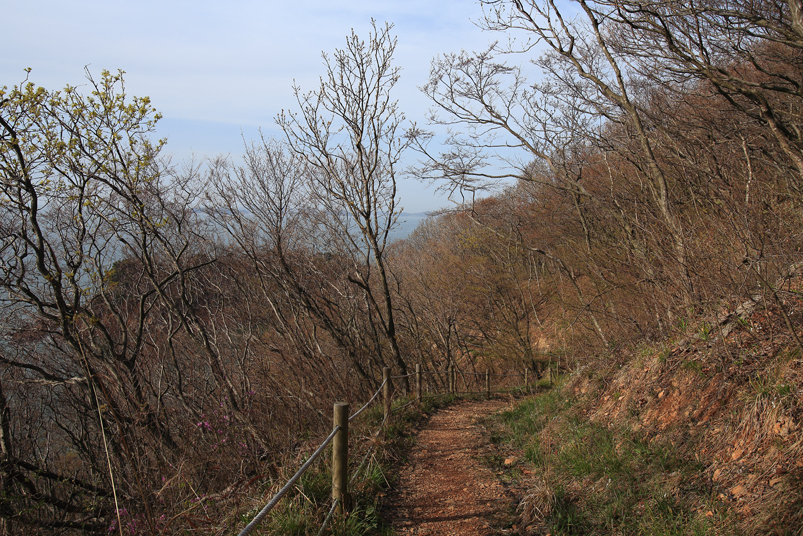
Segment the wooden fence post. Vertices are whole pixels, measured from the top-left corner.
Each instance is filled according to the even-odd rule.
[[[332,479],[332,500],[339,500],[338,513],[342,514],[348,511],[348,429],[349,403],[339,402],[334,404],[334,410],[333,415],[334,427],[340,426],[340,428],[333,438]]]
[[[487,399],[490,399],[491,395],[490,382],[490,374],[489,369],[486,368],[485,377],[485,381],[486,395]]]
[[[387,419],[390,414],[391,406],[391,389],[392,385],[391,375],[391,371],[390,367],[383,367],[383,381],[384,385],[383,388],[384,410],[384,417]]]
[[[415,390],[415,394],[418,405],[420,405],[422,401],[422,385],[421,368],[421,364],[416,364],[415,367],[416,379]]]

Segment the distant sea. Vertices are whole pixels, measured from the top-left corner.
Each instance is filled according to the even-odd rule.
[[[392,239],[405,239],[418,225],[422,221],[427,217],[427,213],[422,212],[420,213],[404,213],[403,211],[398,220],[398,225],[391,233]]]

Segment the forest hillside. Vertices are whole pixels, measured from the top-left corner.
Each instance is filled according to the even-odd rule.
[[[384,366],[405,377],[417,363],[432,371],[447,370],[573,374],[575,391],[589,398],[589,416],[602,420],[627,414],[637,433],[662,434],[673,425],[707,433],[699,445],[712,481],[756,512],[776,512],[747,501],[751,494],[772,498],[799,481],[801,328],[799,269],[803,244],[803,7],[800,0],[684,3],[671,1],[488,1],[481,1],[478,24],[500,39],[487,50],[439,55],[422,90],[432,102],[431,129],[448,128],[448,139],[408,122],[392,94],[399,78],[392,24],[376,24],[367,38],[352,34],[325,60],[319,86],[295,89],[296,108],[275,118],[283,137],[252,140],[243,156],[174,164],[162,155],[166,141],[152,138],[159,116],[149,99],[126,95],[123,72],[88,73],[87,86],[47,90],[30,81],[0,91],[0,406],[0,534],[176,533],[232,530],[240,503],[253,486],[271,487],[300,455],[306,440],[329,433],[333,401],[364,402],[380,385]],[[396,184],[405,172],[445,188],[460,204],[425,221],[403,241],[390,239],[401,210]],[[779,519],[799,520],[800,496],[791,491],[784,497]],[[757,534],[774,520],[755,516]]]

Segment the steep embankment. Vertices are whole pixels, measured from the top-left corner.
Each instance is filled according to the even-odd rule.
[[[524,458],[531,466],[519,483],[529,489],[520,502],[518,526],[523,534],[803,534],[803,351],[799,339],[803,321],[803,282],[798,274],[731,312],[698,324],[696,329],[674,343],[644,347],[632,355],[615,354],[590,362],[550,390],[525,401],[496,421],[502,437],[524,452]]]
[[[717,498],[737,512],[743,528],[758,532],[771,529],[798,532],[803,522],[803,498],[801,484],[803,473],[803,432],[800,425],[803,414],[803,361],[800,349],[787,328],[784,313],[777,304],[762,307],[736,325],[729,333],[713,333],[707,328],[691,342],[673,347],[666,356],[656,356],[634,364],[618,375],[604,391],[600,405],[589,414],[593,419],[619,421],[653,441],[661,440],[662,436],[704,465],[704,477],[717,492]],[[789,320],[797,327],[801,326],[801,295],[790,295],[782,302]],[[588,388],[587,382],[581,381],[575,387],[581,391]]]
[[[803,529],[803,431],[800,425],[803,415],[803,358],[799,340],[790,327],[798,333],[803,325],[803,282],[798,274],[777,291],[756,296],[732,313],[699,325],[695,334],[658,350],[650,348],[622,363],[601,372],[590,367],[575,377],[568,388],[580,401],[588,420],[627,431],[647,444],[666,445],[684,459],[698,463],[701,473],[678,479],[669,489],[678,496],[691,487],[710,490],[711,503],[691,505],[715,527],[728,527],[741,534],[799,534]]]

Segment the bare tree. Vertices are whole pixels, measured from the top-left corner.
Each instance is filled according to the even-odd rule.
[[[803,182],[803,136],[800,130],[800,104],[803,97],[803,77],[799,66],[803,47],[803,28],[801,24],[801,4],[799,0],[783,1],[763,0],[758,2],[737,0],[732,2],[657,2],[638,0],[621,2],[599,2],[597,7],[616,27],[616,49],[631,58],[631,66],[653,84],[683,92],[692,89],[690,83],[708,82],[733,108],[760,123],[779,146],[798,176],[789,184],[799,196]]]
[[[287,350],[276,351],[288,366],[306,368],[302,363],[307,363],[311,370],[328,370],[338,379],[328,387],[340,393],[348,391],[349,377],[338,354],[344,355],[350,368],[354,369],[363,380],[376,380],[366,371],[370,366],[381,367],[381,362],[375,357],[380,348],[367,338],[371,329],[363,329],[366,313],[359,291],[349,280],[351,259],[327,232],[328,219],[321,222],[321,215],[309,202],[311,194],[307,166],[301,157],[289,150],[286,143],[263,138],[246,148],[245,165],[237,166],[227,160],[216,160],[210,172],[212,189],[208,193],[207,211],[227,235],[232,257],[241,257],[253,275],[249,292],[256,294],[261,307],[273,316],[272,331],[287,344]],[[288,361],[288,353],[299,357],[295,364]],[[297,384],[294,394],[301,394],[302,386]],[[305,375],[294,368],[295,378]]]
[[[299,87],[294,88],[300,113],[282,113],[277,119],[293,151],[306,161],[311,195],[309,201],[332,239],[343,243],[353,265],[348,278],[361,288],[377,328],[389,345],[391,358],[403,375],[408,372],[398,344],[392,289],[392,278],[386,258],[389,233],[396,224],[399,213],[397,190],[400,158],[410,142],[401,131],[404,117],[390,93],[399,79],[399,68],[391,64],[397,41],[391,34],[391,24],[378,29],[375,24],[367,43],[352,32],[345,49],[337,50],[331,58],[324,54],[327,72],[317,90],[304,94]]]
[[[451,150],[436,156],[426,151],[426,136],[418,136],[428,159],[423,171],[430,178],[445,177],[461,188],[486,179],[513,178],[528,181],[541,180],[542,175],[529,173],[534,161],[549,168],[544,183],[574,195],[575,212],[583,227],[587,249],[591,247],[592,232],[585,215],[589,205],[605,206],[585,184],[585,155],[600,150],[620,150],[631,160],[648,192],[651,207],[674,242],[672,258],[689,300],[693,293],[692,279],[686,271],[686,249],[682,222],[672,204],[670,184],[649,135],[649,128],[638,105],[638,86],[634,86],[628,61],[615,47],[612,24],[594,3],[582,0],[568,6],[550,0],[524,2],[495,0],[483,2],[484,14],[480,22],[482,28],[502,34],[506,41],[482,52],[447,55],[434,61],[429,82],[423,89],[434,103],[433,122],[464,129],[450,137]],[[611,145],[614,138],[603,135],[607,125],[619,125],[636,144],[621,146]],[[625,233],[633,228],[625,213],[608,209]],[[523,56],[529,61],[537,80],[528,79],[525,68],[510,64]],[[494,158],[501,165],[496,175],[485,171]],[[635,252],[644,248],[636,245]]]

